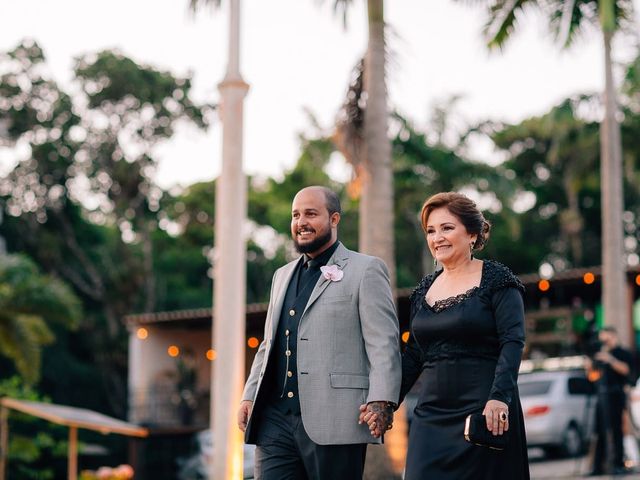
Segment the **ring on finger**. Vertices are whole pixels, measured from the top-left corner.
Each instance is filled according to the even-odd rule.
[[[501,423],[505,423],[506,422],[508,417],[506,412],[505,411],[501,411],[499,414],[499,420]]]

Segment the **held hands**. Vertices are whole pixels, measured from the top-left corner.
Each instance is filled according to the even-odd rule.
[[[248,420],[251,413],[253,402],[248,400],[245,400],[240,403],[240,405],[237,416],[237,420],[239,429],[243,432],[245,432],[247,425]]]
[[[501,435],[509,429],[508,406],[506,403],[496,400],[488,400],[482,413],[486,419],[487,429],[493,433],[493,435]]]
[[[391,403],[384,401],[374,401],[360,406],[359,424],[366,423],[369,427],[371,435],[375,438],[379,438],[388,430],[392,428],[393,424],[393,407]]]

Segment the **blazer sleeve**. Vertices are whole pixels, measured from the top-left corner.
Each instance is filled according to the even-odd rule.
[[[272,321],[274,302],[274,287],[278,273],[278,271],[276,271],[273,277],[270,293],[270,297],[264,329],[263,339],[254,358],[254,360],[242,394],[242,401],[249,400],[254,401],[257,392],[257,388],[262,370],[263,364],[266,361],[265,356],[267,348],[267,343],[270,337],[270,330],[272,327]]]
[[[373,257],[363,273],[358,293],[359,299],[358,307],[363,339],[370,366],[369,377],[369,390],[367,402],[376,401],[384,401],[397,402],[400,386],[401,376],[399,340],[399,327],[389,280],[389,275],[383,260]]]
[[[508,287],[495,291],[492,296],[492,304],[495,318],[500,350],[493,383],[489,398],[501,401],[508,404],[512,401],[517,384],[518,373],[524,346],[525,334],[523,297],[519,289],[512,287]]]

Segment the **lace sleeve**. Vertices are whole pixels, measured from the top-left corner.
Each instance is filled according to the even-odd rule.
[[[498,262],[490,260],[485,260],[487,263],[486,278],[483,278],[483,284],[488,288],[490,293],[495,293],[505,288],[514,288],[520,291],[521,295],[525,293],[525,288],[521,281],[517,278],[509,268]]]

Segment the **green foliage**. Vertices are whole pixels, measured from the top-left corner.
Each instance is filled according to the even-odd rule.
[[[84,400],[98,410],[123,416],[126,403],[126,332],[121,323],[121,317],[130,312],[156,309],[153,237],[160,221],[160,204],[164,193],[151,182],[155,167],[155,147],[174,133],[176,122],[186,122],[203,129],[209,124],[211,105],[197,105],[190,98],[191,80],[136,63],[117,52],[104,51],[77,59],[74,74],[81,91],[71,97],[47,76],[45,56],[37,43],[26,41],[0,58],[0,121],[5,127],[0,135],[0,144],[8,146],[20,145],[28,149],[27,158],[19,161],[11,173],[0,179],[0,205],[6,214],[0,229],[9,250],[23,252],[33,258],[44,271],[52,273],[69,284],[84,305],[84,316],[76,334],[55,330],[60,344],[68,348],[58,352],[55,345],[45,351],[62,370],[45,369],[43,384],[72,404]],[[77,389],[59,388],[70,379]],[[102,388],[96,388],[96,381],[102,382]]]
[[[249,245],[248,258],[248,296],[260,301],[267,301],[272,276],[276,269],[291,257],[285,253],[293,251],[290,226],[291,222],[291,203],[296,193],[305,186],[322,185],[333,189],[340,196],[343,211],[339,229],[341,239],[348,247],[357,248],[357,205],[348,197],[346,185],[333,181],[326,172],[329,161],[335,149],[330,139],[322,136],[311,138],[300,136],[301,154],[293,168],[285,173],[281,180],[270,178],[263,181],[254,178],[250,183],[248,198],[248,216],[256,226],[261,226],[262,230]],[[265,249],[260,249],[256,243],[257,237],[264,236],[267,231],[271,239]]]
[[[425,200],[433,194],[444,191],[469,190],[494,197],[492,204],[500,206],[501,202],[506,204],[512,192],[511,187],[502,174],[501,170],[479,163],[469,161],[441,143],[434,144],[428,140],[426,135],[415,130],[408,121],[398,116],[396,119],[401,125],[394,143],[394,161],[395,215],[396,219],[395,234],[396,243],[397,283],[400,288],[414,285],[417,279],[432,269],[431,258],[425,243],[420,218],[420,211]],[[439,118],[443,128],[446,128],[447,118]],[[501,254],[498,258],[506,260]]]
[[[521,213],[521,229],[516,241],[521,241],[534,235],[540,240],[530,247],[534,252],[538,262],[548,261],[560,269],[572,266],[598,265],[600,252],[599,137],[599,127],[597,123],[584,120],[577,113],[580,109],[584,109],[594,100],[589,97],[578,97],[565,101],[543,116],[528,119],[517,125],[503,125],[498,127],[492,136],[496,146],[508,152],[509,157],[504,166],[513,173],[523,191],[535,195],[534,207]]]
[[[538,10],[543,13],[548,20],[549,28],[555,39],[563,47],[569,47],[579,36],[583,32],[589,28],[598,27],[610,32],[621,28],[631,30],[631,22],[633,18],[633,2],[629,0],[522,0],[508,1],[501,0],[482,3],[487,4],[486,11],[487,18],[483,32],[489,48],[502,48],[515,32],[519,20],[531,10]]]
[[[25,256],[13,255],[0,256],[0,353],[10,358],[28,383],[33,383],[39,378],[42,346],[53,343],[54,337],[49,325],[55,323],[71,328],[76,327],[80,319],[81,307],[78,299],[64,283],[57,279],[40,274],[34,263]]]
[[[58,463],[63,464],[66,455],[67,443],[65,439],[66,428],[58,426],[26,414],[10,410],[9,421],[9,440],[8,463],[10,478],[18,480],[30,480],[53,479],[63,475],[62,471],[55,469],[54,465]],[[17,375],[0,381],[0,396],[23,400],[35,401],[49,403],[49,399],[40,395],[33,387],[27,384]]]
[[[156,230],[153,235],[154,265],[156,278],[157,304],[160,311],[177,309],[210,306],[212,294],[211,278],[207,275],[210,265],[208,256],[212,247],[213,231],[215,188],[215,182],[204,182],[192,185],[178,196],[164,195],[160,211],[161,225],[166,225],[165,230]]]

